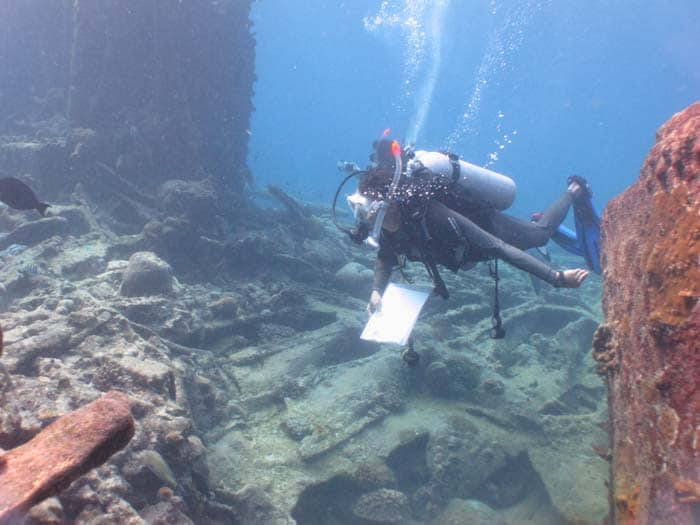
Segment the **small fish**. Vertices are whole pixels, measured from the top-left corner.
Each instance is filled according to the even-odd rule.
[[[19,273],[24,277],[30,278],[39,275],[39,266],[32,264],[27,264],[27,265],[19,269]]]
[[[30,187],[21,181],[13,177],[2,177],[0,180],[0,201],[15,209],[24,210],[36,209],[42,216],[45,216],[45,211],[51,205],[39,201]]]

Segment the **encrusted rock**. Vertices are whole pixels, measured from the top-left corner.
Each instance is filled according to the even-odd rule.
[[[644,163],[639,180],[607,206],[601,226],[604,279],[603,308],[609,328],[597,334],[596,357],[606,373],[609,392],[613,442],[612,453],[612,494],[615,523],[651,523],[661,519],[667,523],[697,523],[700,491],[696,482],[700,475],[698,416],[700,412],[700,353],[697,348],[700,337],[700,148],[700,102],[671,117],[657,133],[657,141]],[[690,495],[678,490],[679,485],[691,487],[696,484]]]
[[[489,378],[483,382],[482,386],[484,391],[490,394],[498,396],[503,395],[505,391],[505,387],[504,383],[500,380],[495,378]]]
[[[445,397],[449,395],[449,389],[450,373],[446,364],[442,361],[433,361],[428,366],[425,373],[425,378],[426,384],[431,393],[438,396]]]
[[[404,523],[410,513],[408,497],[404,493],[390,489],[380,489],[375,491],[362,495],[353,506],[353,514],[358,517],[369,521],[373,523],[384,524]]]
[[[182,502],[179,497],[171,497],[166,500],[144,508],[140,513],[146,522],[150,524],[164,524],[187,525],[194,525],[194,522],[181,512]]]
[[[57,493],[87,471],[100,465],[129,442],[134,433],[134,422],[130,414],[128,398],[122,393],[110,392],[92,403],[60,418],[27,443],[7,452],[4,467],[0,472],[0,523],[12,522],[41,500]]]
[[[124,275],[121,287],[121,294],[125,296],[145,296],[171,293],[173,289],[172,274],[172,270],[169,264],[164,261],[152,252],[137,252],[130,257],[128,265]]]
[[[366,295],[371,286],[373,275],[372,270],[356,262],[349,262],[343,266],[335,273],[335,277],[338,283],[343,289],[360,294]]]
[[[176,217],[183,217],[201,223],[207,223],[216,212],[219,207],[219,202],[214,188],[210,180],[191,181],[179,180],[171,180],[163,183],[159,191],[160,204],[169,215]]]
[[[32,507],[27,515],[26,522],[22,525],[64,525],[65,521],[64,511],[61,503],[59,499],[55,497],[52,497]]]
[[[232,296],[225,296],[209,304],[209,308],[214,316],[219,319],[229,320],[235,318],[238,312],[239,306],[239,300]]]
[[[119,358],[105,357],[95,376],[95,382],[98,387],[105,388],[109,385],[118,385],[125,388],[136,386],[143,388],[147,388],[174,398],[175,381],[173,373],[169,367],[154,360],[131,356],[123,356]]]
[[[466,358],[456,357],[440,361],[434,361],[426,368],[425,377],[426,384],[433,395],[440,397],[453,398],[461,398],[468,397],[473,390],[479,385],[480,377],[480,368]]]
[[[352,479],[356,482],[359,487],[364,490],[372,490],[382,488],[393,488],[396,484],[396,478],[392,470],[384,463],[375,462],[370,463],[364,463],[359,466],[352,475]]]
[[[11,232],[0,237],[0,250],[3,250],[14,244],[33,246],[41,242],[54,236],[62,236],[67,235],[70,231],[70,223],[66,218],[57,216],[51,216],[42,218],[37,220],[21,224]]]
[[[502,447],[497,443],[491,441],[487,435],[481,435],[478,427],[466,418],[454,416],[448,419],[445,424],[432,432],[427,448],[426,459],[432,481],[443,491],[444,498],[457,497],[466,498],[492,474],[505,465],[506,455]]]
[[[297,441],[301,441],[306,436],[311,434],[315,428],[306,415],[298,411],[291,411],[283,420],[281,424],[282,429],[289,435],[289,437]]]
[[[503,520],[497,517],[496,511],[483,502],[476,500],[470,500],[452,499],[443,512],[433,521],[433,525],[500,525],[505,523]]]

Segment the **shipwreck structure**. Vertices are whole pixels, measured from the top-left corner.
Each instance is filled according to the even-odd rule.
[[[608,383],[612,449],[612,477],[611,498],[615,524],[700,523],[700,278],[700,104],[695,104],[671,118],[658,132],[657,141],[644,163],[639,180],[609,204],[603,217],[604,277],[604,309],[608,324],[600,327],[594,341],[594,355]]]
[[[223,191],[240,192],[248,176],[246,160],[254,74],[254,42],[250,28],[250,1],[184,2],[121,0],[82,1],[78,0],[21,1],[0,4],[0,60],[4,67],[0,83],[0,135],[15,137],[15,141],[5,141],[0,152],[0,164],[7,173],[28,172],[46,192],[70,194],[78,180],[92,194],[117,187],[116,178],[132,184],[136,193],[154,189],[165,180],[210,178]],[[122,207],[131,208],[146,204],[135,195],[128,196],[121,183]],[[124,218],[136,210],[123,210]]]

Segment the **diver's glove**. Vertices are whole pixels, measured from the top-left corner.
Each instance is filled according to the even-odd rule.
[[[367,306],[367,311],[370,316],[381,309],[381,295],[377,290],[373,290],[371,294],[369,302]]]

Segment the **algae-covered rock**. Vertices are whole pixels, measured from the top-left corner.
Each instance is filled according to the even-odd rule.
[[[170,216],[186,218],[193,221],[208,224],[217,212],[220,206],[213,184],[208,180],[193,181],[177,180],[171,180],[164,183],[161,187],[159,193],[160,204]]]
[[[367,295],[371,287],[373,276],[373,271],[366,267],[356,262],[349,262],[343,266],[335,273],[335,277],[338,283],[344,290],[352,292],[355,295]]]
[[[403,523],[409,514],[409,502],[408,498],[404,493],[390,489],[381,489],[362,495],[353,507],[353,512],[355,516],[378,524],[386,524]]]
[[[382,488],[393,488],[396,484],[396,477],[393,472],[386,464],[376,461],[360,464],[352,475],[353,480],[362,490],[372,490]]]
[[[129,262],[124,275],[121,287],[121,294],[125,296],[146,296],[171,293],[173,289],[172,276],[172,270],[169,264],[162,260],[154,252],[137,252],[130,257]]]
[[[430,392],[437,397],[452,398],[463,398],[468,397],[473,390],[479,385],[480,377],[480,367],[463,357],[456,357],[444,360],[434,361],[426,368],[425,377],[426,384]]]
[[[483,502],[476,500],[472,500],[452,499],[442,513],[432,522],[432,525],[501,525],[505,522],[498,517],[496,511]]]
[[[445,497],[467,497],[489,477],[506,463],[506,453],[500,444],[491,440],[487,434],[482,434],[477,425],[462,417],[456,416],[448,419],[446,423],[433,432],[427,445],[426,458],[432,482],[441,488]]]

